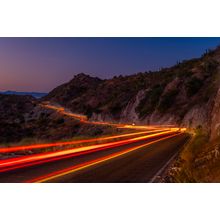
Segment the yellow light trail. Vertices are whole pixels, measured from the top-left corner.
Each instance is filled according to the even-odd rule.
[[[150,143],[140,145],[129,149],[125,150],[100,158],[78,165],[73,166],[68,168],[51,173],[34,179],[28,181],[26,182],[31,182],[40,183],[49,181],[66,175],[71,174],[89,167],[99,164],[104,162],[121,156],[139,149],[161,141],[166,139],[174,137],[181,134],[182,133],[178,133],[178,134],[171,135],[167,137],[161,138],[157,140],[149,142]]]
[[[54,110],[61,114],[78,119],[83,123],[89,124],[106,125],[114,126],[118,128],[122,128],[137,129],[139,130],[144,129],[160,129],[175,128],[177,128],[172,125],[161,125],[163,126],[157,125],[150,125],[146,126],[142,125],[136,125],[122,124],[106,122],[94,121],[89,121],[87,117],[87,116],[70,112],[68,111],[63,107],[53,105],[48,102],[45,102],[41,104],[41,106],[46,108]]]
[[[156,132],[160,132],[168,130],[171,130],[169,129],[159,129],[157,130],[149,131],[135,132],[118,135],[108,136],[106,137],[94,138],[82,140],[78,140],[61,142],[57,142],[42,144],[37,144],[18,146],[4,147],[0,147],[0,153],[7,153],[21,151],[27,150],[40,149],[58,146],[62,146],[80,144],[93,142],[100,141],[113,140],[115,139],[129,137],[139,135]]]
[[[5,168],[5,167],[18,165],[24,163],[32,162],[40,160],[46,159],[63,156],[65,155],[87,151],[96,149],[109,147],[112,146],[120,146],[126,144],[128,144],[147,139],[154,137],[158,137],[162,135],[169,134],[171,134],[176,131],[164,131],[159,133],[147,135],[142,136],[124,140],[112,142],[110,143],[100,144],[82,147],[58,151],[56,152],[44,153],[33,155],[26,156],[15,158],[6,159],[1,161],[0,162],[0,168]]]

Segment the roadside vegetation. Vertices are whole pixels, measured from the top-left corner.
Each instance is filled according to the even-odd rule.
[[[71,142],[83,140],[93,139],[95,139],[91,141],[86,143],[78,143],[66,145],[58,144],[55,146],[36,149],[17,151],[19,152],[5,153],[0,154],[0,158],[2,159],[17,156],[28,155],[37,153],[41,153],[52,152],[61,150],[70,149],[77,147],[81,147],[90,145],[95,144],[102,144],[107,143],[110,141],[114,141],[123,140],[129,137],[118,137],[111,139],[100,139],[99,141],[99,138],[104,138],[113,136],[118,135],[122,135],[128,133],[132,133],[136,131],[137,130],[129,129],[117,129],[113,130],[113,129],[108,132],[104,134],[100,135],[92,135],[94,136],[88,135],[81,135],[75,136],[71,138],[64,138],[60,140],[56,141],[45,140],[36,138],[25,138],[20,141],[16,143],[2,143],[1,146],[6,148],[10,148],[14,146],[23,146],[34,145],[52,143],[59,142],[57,143],[67,142]],[[135,137],[139,135],[135,135],[131,137]]]
[[[200,79],[196,77],[192,77],[186,84],[187,96],[190,97],[194,95],[202,88],[203,84],[203,80]]]
[[[179,91],[176,89],[174,89],[170,91],[166,93],[166,94],[161,97],[161,100],[158,107],[159,112],[163,113],[167,111],[168,109],[172,107],[174,102],[175,102],[175,99]]]
[[[191,140],[180,154],[177,160],[171,166],[168,170],[167,176],[168,182],[187,183],[213,182],[220,182],[220,138],[210,142],[209,137],[201,128],[197,128],[194,133]]]
[[[159,99],[162,93],[164,88],[160,84],[156,84],[152,89],[145,92],[145,96],[140,102],[136,109],[137,112],[139,112],[139,117],[142,118],[149,114],[151,114],[155,109]]]

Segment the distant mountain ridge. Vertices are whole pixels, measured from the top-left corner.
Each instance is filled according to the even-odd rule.
[[[21,92],[13,91],[7,90],[9,91],[0,91],[0,94],[13,95],[28,95],[33,96],[33,97],[38,99],[43,97],[47,95],[47,93],[35,92]]]

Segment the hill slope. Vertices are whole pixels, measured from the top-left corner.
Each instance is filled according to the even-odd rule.
[[[49,101],[56,102],[72,110],[73,112],[85,114],[93,120],[102,120],[126,122],[133,122],[143,124],[175,124],[192,128],[201,127],[209,133],[213,139],[219,133],[220,114],[219,110],[220,100],[220,74],[219,70],[220,64],[220,47],[215,50],[206,52],[201,58],[182,62],[170,68],[165,68],[155,72],[150,72],[140,73],[129,76],[121,76],[106,80],[91,77],[84,74],[80,74],[76,76],[69,82],[56,88],[42,99]]]
[[[3,146],[3,145],[22,141],[23,142],[19,144],[24,144],[36,142],[40,141],[45,142],[57,140],[67,139],[82,136],[87,137],[100,135],[111,134],[115,132],[119,132],[117,128],[113,128],[109,126],[105,125],[93,125],[81,123],[80,121],[75,119],[58,113],[58,112],[48,109],[44,108],[39,102],[39,101],[31,96],[6,95],[0,94],[0,145]]]

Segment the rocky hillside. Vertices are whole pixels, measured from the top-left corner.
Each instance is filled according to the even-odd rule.
[[[35,100],[32,96],[24,96],[10,95],[6,95],[0,94],[0,125],[1,123],[0,130],[1,135],[0,138],[0,142],[16,141],[19,140],[25,133],[28,137],[29,136],[29,132],[27,128],[25,126],[26,120],[26,116],[33,110],[36,105]]]
[[[37,100],[31,96],[9,95],[0,95],[0,145],[4,145],[10,143],[18,142],[22,141],[22,144],[31,143],[41,141],[45,142],[55,140],[59,140],[72,138],[82,136],[94,136],[113,133],[118,132],[116,128],[115,129],[109,126],[101,125],[96,125],[84,124],[79,121],[64,115],[60,114],[55,111],[49,109],[43,108]]]
[[[191,128],[202,128],[214,138],[220,134],[220,52],[220,47],[215,50],[206,52],[200,58],[181,62],[170,68],[165,68],[155,72],[149,72],[139,73],[129,76],[120,76],[107,80],[103,80],[83,74],[78,74],[69,82],[56,88],[42,99],[58,103],[72,110],[73,112],[86,114],[90,119],[95,120],[117,121],[124,122],[133,122],[143,124],[174,124],[184,126]]]

